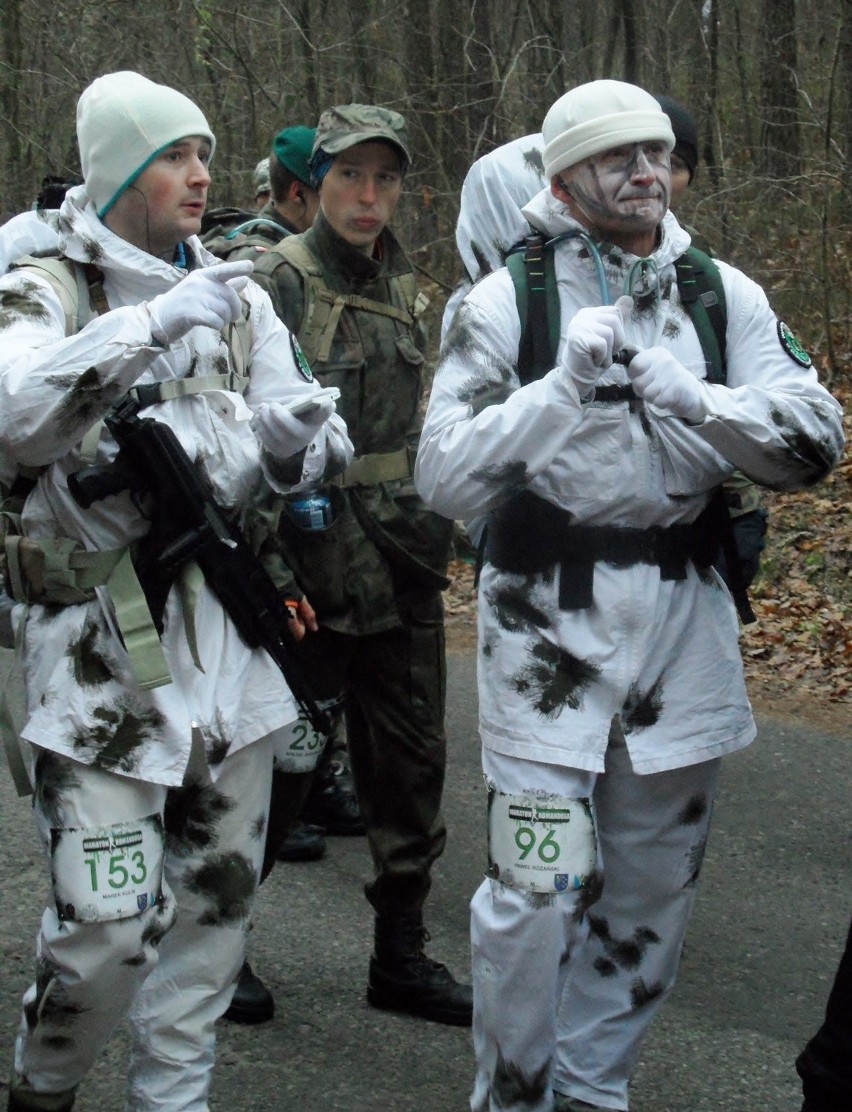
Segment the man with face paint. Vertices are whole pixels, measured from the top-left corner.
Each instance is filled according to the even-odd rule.
[[[427,505],[453,519],[489,515],[488,540],[479,588],[479,700],[483,766],[488,792],[489,869],[471,904],[476,1072],[472,1112],[627,1109],[629,1081],[644,1034],[672,987],[695,894],[722,755],[747,746],[755,735],[737,643],[737,617],[730,595],[712,566],[717,538],[701,516],[713,492],[735,467],[774,489],[799,489],[822,479],[839,458],[843,441],[840,407],[819,384],[810,361],[754,282],[720,262],[728,310],[726,385],[710,384],[699,338],[681,301],[673,267],[690,240],[670,211],[672,126],[652,96],[629,84],[604,79],[578,87],[557,100],[543,122],[546,187],[522,211],[532,226],[552,239],[561,333],[553,369],[522,385],[518,372],[521,326],[513,283],[505,268],[483,278],[464,298],[445,339],[421,438],[414,478]]]

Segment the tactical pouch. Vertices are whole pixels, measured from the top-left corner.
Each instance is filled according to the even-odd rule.
[[[122,554],[120,549],[110,553],[88,552],[76,541],[66,538],[40,540],[8,534],[4,539],[1,560],[6,592],[16,601],[49,605],[73,605],[85,603],[95,599],[94,586],[104,582]]]
[[[453,522],[427,510],[410,484],[401,484],[395,490],[389,484],[366,489],[356,489],[351,492],[352,508],[367,535],[381,552],[390,567],[397,591],[403,593],[418,590],[444,591],[451,581],[445,576],[452,542]],[[407,485],[411,493],[404,492]]]
[[[358,575],[360,562],[354,555],[359,541],[363,542],[361,531],[350,512],[346,495],[338,488],[325,486],[324,491],[331,500],[333,521],[325,528],[315,530],[303,529],[285,509],[280,516],[278,539],[284,560],[292,571],[298,584],[318,614],[328,618],[345,613],[351,605],[351,585],[353,577]]]

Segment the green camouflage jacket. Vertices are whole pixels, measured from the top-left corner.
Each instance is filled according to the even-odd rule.
[[[379,240],[380,258],[369,258],[339,238],[319,212],[311,230],[289,238],[256,260],[253,278],[268,291],[279,316],[298,337],[316,378],[325,386],[337,386],[342,393],[336,407],[346,421],[357,457],[340,484],[327,487],[334,509],[334,521],[325,531],[301,531],[284,510],[279,535],[286,557],[323,624],[342,632],[364,634],[390,628],[410,619],[441,621],[440,591],[444,586],[453,524],[426,509],[415,490],[411,474],[420,434],[426,338],[418,317],[426,302],[417,291],[411,264],[395,237],[386,229]]]
[[[276,244],[282,237],[295,234],[296,229],[280,215],[270,201],[258,212],[229,208],[215,209],[205,215],[201,239],[206,249],[223,260],[249,259],[254,262],[258,257]]]

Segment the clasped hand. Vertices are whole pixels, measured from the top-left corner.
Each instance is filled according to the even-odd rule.
[[[677,360],[668,349],[657,346],[642,351],[632,359],[627,369],[636,395],[645,401],[693,424],[700,423],[707,415],[705,385]]]
[[[614,305],[582,308],[569,323],[562,359],[561,371],[572,379],[582,400],[588,400],[602,372],[611,366],[614,355],[626,344],[625,323],[632,310],[634,300],[628,296],[621,296]]]

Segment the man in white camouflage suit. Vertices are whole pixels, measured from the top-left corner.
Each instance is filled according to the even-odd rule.
[[[471,901],[476,1072],[472,1112],[627,1109],[629,1080],[642,1038],[675,978],[708,831],[721,756],[748,745],[755,735],[737,643],[737,616],[729,592],[712,567],[716,538],[701,517],[714,492],[734,468],[774,490],[798,489],[820,481],[838,460],[843,444],[840,407],[820,385],[808,357],[754,282],[720,261],[727,312],[727,382],[711,384],[696,328],[681,299],[673,265],[690,243],[669,208],[672,128],[655,99],[634,85],[599,80],[569,91],[552,106],[543,123],[545,188],[524,207],[523,216],[553,244],[560,333],[553,368],[522,385],[518,372],[522,327],[511,277],[505,268],[483,278],[463,300],[445,339],[420,444],[414,478],[427,505],[453,519],[489,515],[488,540],[479,590],[480,729],[489,802],[489,874]]]

